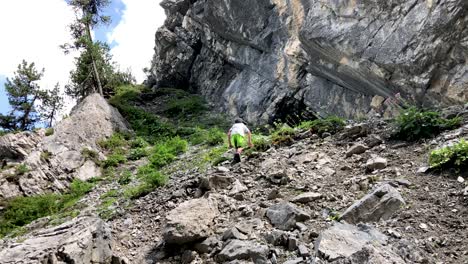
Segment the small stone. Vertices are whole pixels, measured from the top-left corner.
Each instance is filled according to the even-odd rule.
[[[296,226],[301,232],[307,231],[305,230],[308,230],[308,228],[305,224],[298,222],[297,221]]]
[[[248,238],[247,236],[239,232],[236,226],[225,231],[223,235],[222,240],[226,241],[227,240],[232,239],[247,240]]]
[[[388,231],[387,231],[389,235],[399,239],[400,237],[401,239],[401,234],[398,232],[392,229],[388,229]]]
[[[346,153],[346,157],[349,157],[353,155],[354,154],[361,154],[368,150],[369,148],[367,146],[360,144],[355,144],[349,148]]]
[[[298,239],[295,237],[290,237],[288,240],[288,249],[289,251],[293,251],[297,249],[298,245]]]
[[[290,200],[293,202],[304,203],[306,203],[320,199],[323,196],[319,193],[311,192],[307,192],[297,196]]]
[[[277,198],[282,198],[282,196],[279,191],[278,189],[273,189],[268,195],[267,199],[269,200],[273,200]]]
[[[379,157],[375,157],[370,159],[366,162],[366,169],[369,171],[380,170],[386,168],[387,164],[387,160],[384,158]]]
[[[227,168],[223,166],[219,166],[218,168],[217,166],[217,170],[220,172],[224,172],[225,173],[230,171],[229,168]]]
[[[306,257],[310,256],[310,255],[309,251],[305,245],[302,244],[298,246],[299,255],[303,257]]]
[[[457,180],[459,183],[463,183],[465,181],[463,177],[459,176],[457,179]]]
[[[423,223],[422,222],[419,226],[420,228],[425,230],[428,229],[428,228],[427,224]]]
[[[417,173],[421,174],[426,173],[429,169],[429,167],[420,167],[417,172]]]

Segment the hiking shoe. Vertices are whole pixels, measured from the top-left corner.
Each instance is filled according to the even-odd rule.
[[[241,162],[240,154],[239,153],[235,153],[234,156],[234,163],[238,163]]]

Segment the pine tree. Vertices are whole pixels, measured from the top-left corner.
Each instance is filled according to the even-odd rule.
[[[81,50],[86,50],[87,54],[90,58],[90,64],[89,75],[92,75],[92,88],[94,92],[97,86],[100,94],[103,95],[103,90],[101,80],[101,76],[99,73],[97,58],[100,54],[97,54],[98,50],[92,38],[91,29],[100,24],[106,24],[110,23],[110,17],[102,15],[102,10],[110,4],[110,0],[67,0],[67,4],[73,7],[77,16],[77,20],[72,24],[70,26],[71,33],[75,40],[73,44],[65,44],[61,47],[68,53],[70,49]],[[89,94],[89,91],[84,91],[83,94]]]
[[[64,101],[62,95],[61,97],[60,87],[59,83],[57,83],[53,90],[47,91],[46,95],[42,100],[42,104],[40,107],[40,114],[42,119],[46,124],[46,126],[51,127],[56,118],[58,112],[62,109],[64,105]]]
[[[125,72],[120,72],[116,67],[112,61],[112,57],[110,53],[110,48],[106,43],[98,42],[93,44],[93,52],[94,56],[92,56],[88,50],[83,51],[79,57],[77,57],[75,62],[76,68],[70,72],[70,84],[66,85],[66,94],[74,98],[81,99],[94,92],[93,88],[94,86],[94,80],[92,77],[92,60],[94,59],[96,63],[99,75],[101,79],[102,88],[104,97],[113,94],[114,88],[124,84],[132,84],[136,82],[135,79],[129,71]]]
[[[8,97],[9,103],[12,109],[8,115],[0,115],[0,124],[4,130],[28,130],[33,128],[35,123],[39,121],[40,116],[36,108],[36,103],[41,100],[46,96],[46,92],[42,91],[37,83],[43,75],[44,69],[41,71],[36,71],[34,62],[29,64],[24,60],[18,66],[18,68],[13,79],[6,78],[5,88]]]

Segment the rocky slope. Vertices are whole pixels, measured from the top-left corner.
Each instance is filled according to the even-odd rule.
[[[119,112],[108,104],[105,99],[97,94],[89,96],[73,109],[69,118],[64,119],[55,127],[52,135],[46,136],[44,129],[37,132],[24,132],[17,134],[9,134],[0,138],[0,159],[5,163],[0,172],[0,201],[17,196],[29,196],[46,192],[62,192],[67,189],[71,181],[76,178],[84,181],[94,177],[99,177],[101,173],[99,168],[93,161],[85,159],[82,153],[83,149],[100,152],[96,142],[110,136],[117,131],[129,131],[127,124]],[[19,174],[18,169],[20,165],[25,168],[23,172]]]
[[[27,226],[28,233],[15,238],[8,237],[0,241],[0,263],[98,263],[102,264],[145,263],[335,263],[468,263],[468,247],[465,242],[468,238],[468,201],[467,172],[423,173],[429,151],[468,137],[468,108],[458,110],[465,118],[461,128],[443,133],[434,139],[413,144],[386,140],[390,123],[380,119],[372,119],[362,123],[352,123],[340,133],[321,137],[309,131],[297,131],[294,141],[290,145],[273,147],[264,152],[257,153],[232,166],[229,161],[217,166],[203,167],[199,165],[206,149],[193,145],[173,163],[161,169],[171,177],[167,185],[131,202],[119,196],[109,208],[115,213],[101,221],[97,216],[104,202],[103,197],[112,191],[118,195],[123,187],[116,176],[104,180],[81,200],[82,207],[78,217],[57,226],[50,226],[50,219],[40,219]],[[149,161],[145,158],[121,164],[122,168],[134,174]],[[82,133],[96,133],[94,127],[83,128]]]
[[[466,102],[468,79],[468,3],[464,0],[445,0],[441,1],[423,0],[399,1],[346,1],[248,0],[244,1],[222,0],[164,0],[161,4],[166,12],[167,18],[164,25],[156,33],[156,46],[148,85],[156,87],[177,87],[198,92],[222,109],[234,116],[239,115],[252,123],[263,123],[289,115],[324,115],[333,113],[342,116],[352,117],[364,116],[371,110],[391,116],[394,103],[403,101],[430,106],[443,106]]]

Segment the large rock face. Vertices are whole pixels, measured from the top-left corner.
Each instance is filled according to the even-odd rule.
[[[54,134],[46,137],[41,133],[37,134],[30,132],[25,132],[17,134],[10,134],[0,138],[0,160],[5,160],[9,164],[24,164],[29,171],[21,175],[17,175],[14,167],[0,172],[0,200],[17,196],[38,194],[53,191],[64,191],[73,179],[78,178],[82,180],[100,176],[100,171],[94,162],[85,160],[81,153],[84,148],[100,153],[99,148],[95,142],[110,136],[117,131],[129,131],[126,122],[117,110],[112,107],[98,94],[91,94],[72,110],[70,117],[61,121],[54,129]]]
[[[109,228],[103,221],[98,218],[92,217],[79,217],[74,220],[65,223],[59,226],[38,231],[33,238],[31,237],[20,243],[9,243],[2,245],[2,249],[0,252],[0,264],[14,264],[67,263],[85,264],[89,263],[104,264],[119,263],[117,257],[113,256],[111,241],[111,232]]]
[[[202,94],[209,100],[232,115],[240,115],[252,122],[263,122],[288,114],[309,111],[319,115],[333,113],[345,116],[356,116],[365,114],[371,110],[390,113],[392,104],[401,96],[407,100],[428,105],[447,105],[466,101],[468,97],[468,66],[466,62],[468,55],[468,2],[464,0],[415,0],[407,1],[399,0],[389,3],[385,1],[344,1],[248,0],[243,1],[225,0],[164,0],[161,5],[165,8],[167,16],[165,25],[157,31],[155,51],[148,84],[157,87],[169,86],[183,88],[189,88]]]

